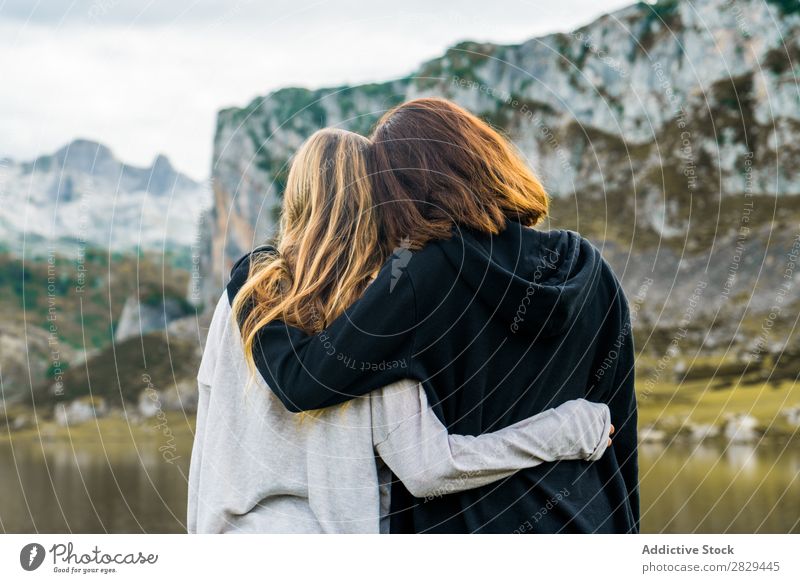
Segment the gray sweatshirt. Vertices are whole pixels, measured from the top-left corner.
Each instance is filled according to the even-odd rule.
[[[450,435],[428,405],[426,393],[416,381],[404,380],[347,403],[307,415],[289,413],[259,376],[251,377],[245,361],[239,331],[232,317],[226,293],[216,306],[198,376],[199,398],[196,429],[190,469],[187,525],[189,533],[369,533],[388,532],[389,483],[392,471],[415,496],[425,498],[471,489],[508,477],[518,470],[554,460],[597,459],[605,452],[610,426],[608,406],[581,400],[571,401],[493,433],[476,436]]]

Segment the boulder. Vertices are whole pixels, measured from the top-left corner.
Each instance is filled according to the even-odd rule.
[[[115,341],[120,342],[132,337],[144,335],[150,332],[162,330],[168,327],[171,322],[186,316],[188,308],[185,303],[175,298],[169,298],[152,302],[144,302],[135,297],[131,296],[126,301],[119,319],[116,324]]]
[[[639,432],[639,441],[642,443],[660,443],[666,440],[666,432],[657,428],[653,425],[649,425],[642,428]]]
[[[712,424],[701,424],[689,423],[687,426],[687,430],[686,434],[688,438],[694,441],[702,441],[709,438],[717,437],[721,430],[716,426]]]
[[[786,408],[781,411],[782,416],[785,418],[788,424],[796,427],[800,427],[800,406]]]
[[[140,393],[137,406],[137,412],[142,418],[147,419],[154,417],[160,413],[162,409],[158,392],[153,389],[146,389]]]
[[[196,412],[197,408],[198,394],[196,383],[193,379],[184,379],[166,389],[160,391],[150,388],[143,390],[139,396],[137,410],[140,416],[147,419],[156,416],[161,412],[170,411]]]
[[[99,417],[103,417],[108,413],[108,409],[105,400],[101,398],[83,397],[67,403],[59,403],[55,405],[54,412],[54,418],[57,424],[61,426],[73,426],[81,424]]]
[[[757,430],[758,422],[756,418],[746,414],[737,414],[729,417],[724,426],[723,433],[724,437],[731,443],[751,443],[757,441],[761,437]]]

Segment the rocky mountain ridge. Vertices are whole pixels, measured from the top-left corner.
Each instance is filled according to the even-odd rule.
[[[800,7],[777,0],[662,0],[653,4],[641,2],[604,16],[572,32],[552,34],[514,45],[462,42],[405,78],[360,86],[317,89],[287,88],[219,113],[212,170],[214,203],[203,237],[204,294],[207,305],[214,303],[233,260],[275,232],[277,213],[291,155],[310,133],[322,126],[334,125],[366,133],[386,108],[418,96],[436,95],[452,99],[479,115],[510,136],[543,179],[554,200],[550,226],[576,228],[603,249],[632,297],[646,280],[653,280],[642,303],[642,320],[676,325],[686,319],[687,303],[700,281],[705,287],[689,319],[693,325],[713,326],[724,313],[745,304],[750,315],[768,314],[794,252],[800,215],[800,90],[796,81],[800,65]],[[790,270],[787,306],[800,298],[797,272]],[[755,334],[734,322],[717,340]]]

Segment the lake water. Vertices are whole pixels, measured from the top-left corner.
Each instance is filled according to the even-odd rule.
[[[185,444],[176,463],[167,463],[155,447],[87,446],[73,447],[67,442],[41,443],[37,440],[0,442],[0,532],[136,532],[184,532],[187,482],[190,444]],[[642,488],[642,522],[644,532],[698,532],[775,533],[800,532],[800,449],[796,442],[792,445],[731,446],[645,445],[640,450]]]
[[[186,445],[175,463],[167,463],[158,451],[158,445],[148,442],[135,445],[132,441],[122,446],[105,443],[101,445],[81,444],[73,448],[69,442],[63,440],[41,443],[37,441],[18,440],[0,443],[0,527],[5,532],[136,533],[168,533],[185,532],[185,522],[190,444]]]
[[[718,446],[677,444],[666,447],[655,444],[643,444],[640,448],[640,473],[642,496],[642,524],[644,532],[665,533],[800,533],[800,444],[795,441],[787,444],[775,444]]]

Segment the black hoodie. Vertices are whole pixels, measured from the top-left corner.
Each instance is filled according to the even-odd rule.
[[[596,248],[571,231],[542,232],[512,222],[498,237],[458,229],[452,239],[432,242],[418,252],[398,248],[360,299],[318,336],[310,336],[281,322],[273,322],[259,332],[253,354],[259,371],[287,408],[295,412],[338,404],[403,378],[422,380],[432,407],[452,433],[474,435],[494,431],[572,399],[581,398],[608,403],[616,430],[613,447],[598,462],[566,461],[541,465],[489,486],[426,500],[413,499],[398,481],[392,487],[392,532],[638,532],[639,516],[636,420],[632,342],[628,309],[620,285]],[[233,270],[229,293],[231,299],[247,277],[247,261],[240,261]]]

